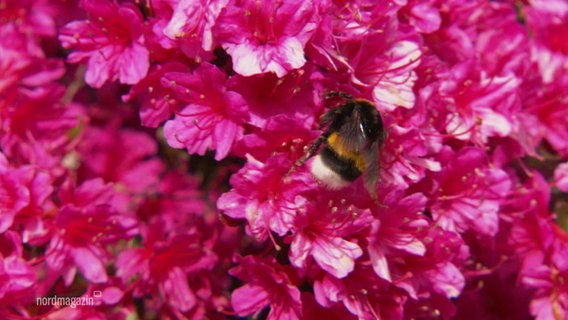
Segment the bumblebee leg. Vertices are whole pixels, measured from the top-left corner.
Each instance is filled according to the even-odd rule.
[[[325,97],[327,99],[338,97],[344,98],[349,100],[353,100],[354,98],[353,96],[349,94],[344,92],[332,91],[330,92],[328,92]]]
[[[304,155],[294,163],[294,164],[286,174],[284,177],[287,178],[296,168],[301,166],[310,158],[316,153],[321,145],[328,137],[328,135],[324,134],[323,134],[315,140]]]
[[[328,137],[327,135],[322,135],[316,139],[312,144],[306,153],[296,162],[294,166],[298,167],[302,165],[310,158],[315,154],[321,145]]]

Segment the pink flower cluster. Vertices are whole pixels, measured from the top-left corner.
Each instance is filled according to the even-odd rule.
[[[284,0],[0,0],[0,318],[67,319],[218,319],[247,317],[274,319],[568,319],[568,9],[566,0],[394,0],[376,1]],[[383,116],[386,138],[379,155],[380,175],[375,202],[360,179],[342,190],[328,190],[314,179],[306,165],[290,170],[321,131],[318,118],[333,106],[324,98],[328,92],[343,92],[372,101]],[[69,305],[39,303],[46,297],[82,297],[87,302]]]

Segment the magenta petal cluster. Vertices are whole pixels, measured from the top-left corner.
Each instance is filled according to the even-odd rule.
[[[237,258],[240,262],[238,266],[231,269],[229,272],[240,279],[249,283],[235,290],[232,294],[232,304],[236,314],[242,316],[260,312],[265,306],[270,306],[271,310],[266,319],[297,319],[301,318],[301,306],[300,291],[295,283],[293,273],[290,275],[291,268],[287,268],[278,264],[273,259],[263,260],[252,256],[248,256],[243,258]]]
[[[252,0],[230,2],[223,8],[215,25],[215,32],[218,43],[232,56],[234,71],[244,76],[273,72],[280,78],[292,70],[300,68],[305,64],[304,47],[315,31],[318,19],[315,13],[317,9],[316,2],[309,0],[298,0],[282,1],[270,0],[261,2]]]
[[[144,44],[144,25],[142,15],[138,8],[131,3],[127,3],[121,6],[111,2],[96,0],[81,0],[81,7],[88,16],[88,20],[72,21],[61,29],[59,38],[63,47],[74,50],[68,57],[68,61],[72,63],[87,61],[87,69],[85,75],[85,81],[90,85],[97,88],[102,86],[105,82],[117,80],[121,83],[128,84],[135,84],[146,76],[149,66],[149,50]]]
[[[356,239],[351,239],[353,235],[366,228],[373,221],[369,209],[362,210],[350,205],[346,206],[341,203],[335,204],[333,199],[322,197],[315,202],[310,204],[307,200],[302,200],[300,213],[294,220],[294,227],[290,249],[290,260],[293,265],[299,268],[305,268],[309,265],[308,261],[313,259],[321,269],[337,278],[343,278],[353,271],[356,259],[363,255],[363,250],[358,244]]]
[[[175,73],[166,73],[162,79],[165,87],[173,90],[186,104],[176,115],[174,119],[167,121],[164,125],[164,133],[169,145],[175,148],[186,148],[189,154],[195,154],[204,155],[208,149],[215,149],[215,160],[220,160],[228,156],[233,144],[243,136],[243,125],[247,117],[247,103],[239,93],[227,88],[226,75],[211,64],[202,64],[193,74]]]
[[[0,319],[342,319],[389,320],[418,319],[519,319],[568,320],[568,2],[564,0],[318,0],[0,0]],[[360,108],[337,114],[359,105],[375,107],[382,119],[381,144],[369,140],[370,124]],[[338,172],[354,178],[334,190],[321,178]],[[370,142],[354,152],[339,142],[346,137]],[[330,126],[329,115],[338,116],[346,125]]]

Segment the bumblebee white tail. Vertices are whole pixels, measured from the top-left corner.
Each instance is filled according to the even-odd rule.
[[[316,155],[310,165],[311,172],[316,179],[322,184],[329,189],[337,190],[348,186],[351,182],[344,179],[336,172],[332,170],[329,166],[325,165],[322,160],[320,155]]]

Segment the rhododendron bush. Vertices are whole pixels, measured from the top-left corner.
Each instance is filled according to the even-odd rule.
[[[568,0],[389,0],[371,1],[283,0],[0,0],[0,318],[11,319],[266,319],[568,319]],[[330,190],[313,178],[308,165],[294,166],[322,131],[318,119],[335,105],[325,98],[330,92],[342,92],[374,102],[384,121],[385,139],[379,153],[380,172],[375,201],[360,178],[343,189]],[[72,304],[50,302],[53,297],[84,298]]]

